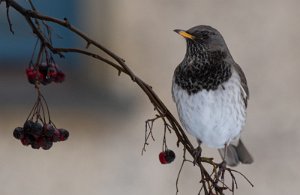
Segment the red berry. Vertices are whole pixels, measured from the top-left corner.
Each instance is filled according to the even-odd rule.
[[[162,165],[163,164],[168,164],[172,162],[175,158],[175,153],[171,150],[167,149],[169,150],[164,151],[159,154],[159,159]]]
[[[21,143],[25,146],[27,146],[31,144],[31,141],[28,136],[24,136],[21,140]]]
[[[159,159],[162,165],[163,164],[167,164],[165,152],[161,152],[159,155]]]
[[[37,72],[32,70],[33,71],[30,70],[26,71],[26,72],[28,80],[31,84],[34,84],[36,80],[37,74]]]
[[[53,79],[55,79],[55,78],[57,75],[57,68],[54,66],[50,66],[48,69],[47,76]]]
[[[42,136],[43,137],[39,137],[36,142],[37,142],[38,145],[42,147],[46,142],[46,138]]]
[[[58,70],[60,71],[57,71],[57,74],[55,78],[54,77],[54,81],[57,83],[60,83],[64,81],[65,79],[65,75],[62,71]]]
[[[46,85],[52,82],[53,81],[57,83],[60,83],[64,81],[65,79],[65,74],[60,70],[59,69],[57,65],[53,63],[43,63],[35,65],[35,67],[30,67],[26,69],[26,73],[28,80],[31,84],[35,84],[36,81],[39,81],[41,84]]]
[[[35,84],[36,81],[41,81],[39,82],[43,81],[45,76],[37,70],[32,67],[30,67],[26,69],[26,73],[28,80],[31,84]]]

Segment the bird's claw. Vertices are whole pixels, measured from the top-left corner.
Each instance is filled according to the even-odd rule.
[[[201,157],[202,150],[200,146],[200,144],[198,147],[194,149],[193,153],[194,161],[193,162],[194,166],[195,166],[199,158],[200,157]]]

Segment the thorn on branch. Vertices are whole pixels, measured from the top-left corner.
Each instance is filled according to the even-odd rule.
[[[86,47],[84,48],[88,49],[91,44],[91,42],[87,41]]]
[[[179,138],[176,143],[177,147],[179,147],[181,140]]]
[[[70,28],[69,27],[71,26],[67,18],[65,17],[64,19],[66,27]]]

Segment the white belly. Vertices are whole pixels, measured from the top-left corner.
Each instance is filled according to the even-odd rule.
[[[209,90],[211,91],[203,90],[195,94],[190,95],[173,82],[172,91],[174,100],[177,106],[180,120],[182,124],[187,131],[198,139],[202,141],[202,143],[210,147],[217,148],[223,148],[225,144],[229,144],[234,138],[239,137],[241,131],[245,123],[246,111],[243,100],[241,96],[241,87],[239,83],[239,77],[237,73],[233,72],[232,76],[228,81],[223,84],[224,90],[221,85],[217,90]]]

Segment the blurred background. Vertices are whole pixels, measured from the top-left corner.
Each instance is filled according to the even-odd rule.
[[[256,160],[253,165],[240,165],[237,169],[245,174],[255,184],[253,189],[242,177],[237,176],[239,188],[236,194],[268,194],[276,195],[297,193],[300,173],[299,164],[300,133],[298,132],[300,115],[299,110],[300,91],[299,87],[300,79],[299,74],[300,28],[299,1],[259,0],[191,0],[187,1],[179,0],[149,1],[143,0],[117,1],[105,0],[65,1],[53,0],[51,1],[33,1],[40,12],[58,18],[66,17],[69,21],[91,37],[124,58],[134,72],[152,86],[177,118],[177,114],[170,92],[173,71],[183,58],[185,51],[185,41],[172,30],[177,28],[186,29],[199,24],[206,24],[217,28],[223,35],[236,62],[240,64],[246,74],[250,90],[250,98],[247,123],[242,138]],[[81,195],[116,194],[176,194],[175,184],[182,158],[182,147],[176,148],[176,137],[172,134],[167,136],[168,147],[176,152],[177,157],[174,163],[167,165],[160,165],[158,158],[162,144],[163,129],[160,122],[156,122],[153,132],[156,140],[147,147],[147,152],[141,157],[141,152],[144,141],[144,121],[155,116],[151,103],[138,87],[125,75],[117,76],[117,71],[98,61],[81,56],[68,54],[65,59],[54,58],[67,75],[66,81],[62,84],[52,84],[41,88],[50,108],[51,116],[56,126],[70,130],[70,138],[65,142],[55,144],[49,151],[37,150],[22,146],[12,135],[13,128],[22,126],[36,99],[34,87],[27,82],[24,70],[28,66],[36,40],[24,19],[11,8],[10,14],[15,34],[10,33],[6,18],[5,3],[0,4],[0,170],[0,195],[65,194]],[[179,181],[179,194],[197,194],[199,189],[200,171],[190,164],[186,164]],[[52,25],[54,44],[58,46],[82,47],[86,44],[62,28]],[[217,151],[204,146],[204,155],[220,160]],[[19,0],[21,4],[28,7],[27,1]]]

